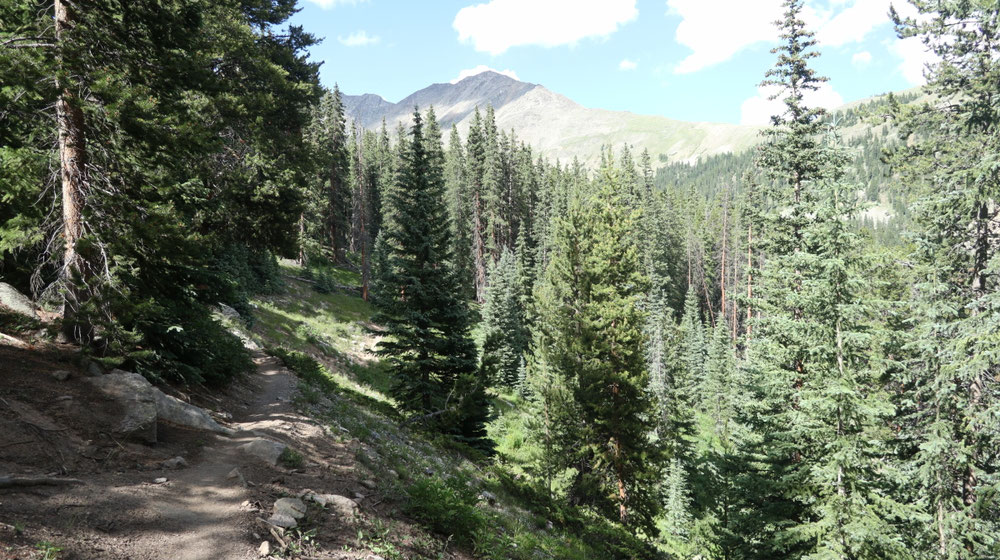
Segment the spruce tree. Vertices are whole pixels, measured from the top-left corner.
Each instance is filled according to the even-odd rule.
[[[892,159],[907,188],[915,193],[912,209],[914,225],[915,299],[911,310],[914,327],[909,349],[912,361],[898,376],[907,398],[902,403],[907,413],[901,422],[907,429],[905,440],[912,455],[908,475],[917,483],[911,498],[923,507],[928,520],[917,537],[935,559],[967,559],[1000,557],[1000,508],[996,496],[1000,477],[1000,432],[996,429],[1000,405],[1000,292],[997,273],[1000,269],[1000,176],[997,165],[1000,155],[1000,59],[1000,10],[995,2],[912,2],[920,17],[907,20],[892,12],[900,37],[916,37],[941,60],[926,71],[928,101],[912,108],[893,103],[903,142],[896,147]]]
[[[482,311],[484,327],[482,366],[485,377],[495,384],[513,389],[517,384],[528,343],[525,312],[523,307],[522,290],[518,275],[518,264],[513,253],[506,248],[501,254],[500,260],[491,268],[490,281]]]
[[[771,526],[763,551],[786,558],[895,558],[904,553],[898,529],[892,522],[901,512],[899,504],[885,496],[894,479],[886,425],[893,411],[881,382],[883,366],[878,345],[879,303],[866,296],[866,283],[877,282],[878,274],[851,224],[858,212],[857,188],[842,181],[845,159],[834,135],[821,136],[821,110],[807,106],[802,96],[823,81],[808,67],[815,41],[800,19],[802,1],[788,0],[781,25],[783,44],[777,48],[778,62],[765,83],[777,86],[786,110],[775,118],[757,164],[774,180],[767,231],[765,260],[752,304],[762,315],[755,323],[750,355],[751,386],[760,388],[757,425],[762,437],[759,448],[764,468],[760,482],[766,496],[764,517]]]
[[[638,249],[630,240],[629,230],[637,226],[638,215],[622,204],[624,193],[613,170],[605,169],[597,194],[572,201],[568,215],[558,222],[553,251],[539,299],[541,332],[540,351],[546,366],[564,379],[580,416],[574,445],[556,451],[570,457],[577,472],[570,491],[571,501],[590,504],[624,524],[651,534],[656,531],[652,522],[660,507],[656,486],[662,468],[660,447],[647,436],[646,423],[653,409],[647,392],[648,374],[645,361],[644,318],[640,306],[647,284],[640,267]]]
[[[472,300],[474,296],[471,228],[467,160],[457,127],[452,126],[445,162],[445,168],[447,200],[452,229],[451,233],[453,266],[460,279],[463,297]]]
[[[399,181],[387,199],[388,211],[393,217],[393,226],[383,229],[384,240],[375,251],[384,253],[378,293],[374,321],[383,326],[385,335],[379,343],[378,353],[393,370],[395,377],[392,395],[401,409],[435,421],[441,430],[451,433],[473,445],[486,446],[484,424],[488,414],[484,383],[478,375],[475,345],[470,337],[470,311],[459,295],[458,279],[450,265],[450,228],[444,196],[443,159],[440,155],[440,136],[425,135],[422,116],[415,111],[410,140],[404,144]]]
[[[351,157],[349,151],[348,134],[340,89],[335,85],[333,91],[326,91],[314,110],[313,117],[307,134],[317,158],[317,165],[319,169],[318,204],[322,226],[321,236],[331,251],[331,258],[336,262],[343,262],[348,245],[351,192],[350,177]]]

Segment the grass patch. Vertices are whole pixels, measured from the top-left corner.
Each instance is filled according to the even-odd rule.
[[[304,458],[302,454],[288,447],[286,447],[278,457],[278,462],[287,468],[294,469],[300,468],[303,464]]]
[[[42,323],[35,319],[25,316],[2,307],[0,307],[0,332],[16,334],[22,334],[36,331],[42,328]]]
[[[408,501],[406,509],[408,513],[425,524],[434,531],[443,535],[454,537],[459,544],[471,545],[486,526],[487,518],[475,507],[478,500],[478,492],[466,476],[457,475],[447,479],[432,476],[423,478],[413,483],[407,490]]]

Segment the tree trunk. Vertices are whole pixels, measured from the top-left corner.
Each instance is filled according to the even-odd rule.
[[[299,224],[299,256],[298,260],[300,266],[305,267],[308,265],[308,258],[306,252],[306,233],[304,213],[300,213]]]
[[[83,210],[86,204],[87,166],[86,139],[84,129],[84,116],[78,100],[68,83],[57,83],[59,94],[56,105],[61,177],[62,213],[64,246],[62,276],[66,284],[66,294],[64,304],[64,330],[75,340],[83,340],[89,336],[89,328],[78,325],[77,314],[87,297],[80,284],[86,281],[88,276],[86,262],[79,252],[78,244],[84,233]],[[63,0],[54,0],[56,38],[60,48],[64,48],[65,34],[74,27],[70,6]]]
[[[482,231],[481,203],[479,193],[475,193],[473,203],[473,246],[475,294],[477,303],[481,303],[485,301],[486,278],[485,253]]]
[[[367,228],[369,201],[369,189],[365,181],[364,170],[363,137],[359,137],[357,143],[358,173],[358,200],[359,244],[361,255],[362,297],[363,301],[369,301],[370,266],[368,252],[369,240],[367,234]]]
[[[753,268],[752,235],[752,223],[748,223],[747,230],[747,298],[746,321],[746,331],[747,339],[751,338],[751,325],[753,309],[751,302],[752,296]]]

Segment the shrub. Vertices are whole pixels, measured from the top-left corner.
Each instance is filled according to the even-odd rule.
[[[480,532],[486,528],[486,517],[476,507],[478,493],[475,487],[469,484],[468,476],[454,476],[445,480],[433,476],[419,479],[407,489],[407,512],[425,524],[432,530],[441,534],[454,537],[457,542],[467,545],[472,545],[480,539]]]

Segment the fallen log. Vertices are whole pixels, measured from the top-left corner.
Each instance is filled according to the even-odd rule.
[[[0,489],[17,488],[37,486],[61,486],[79,484],[83,484],[82,480],[70,478],[38,477],[24,477],[0,476]]]

